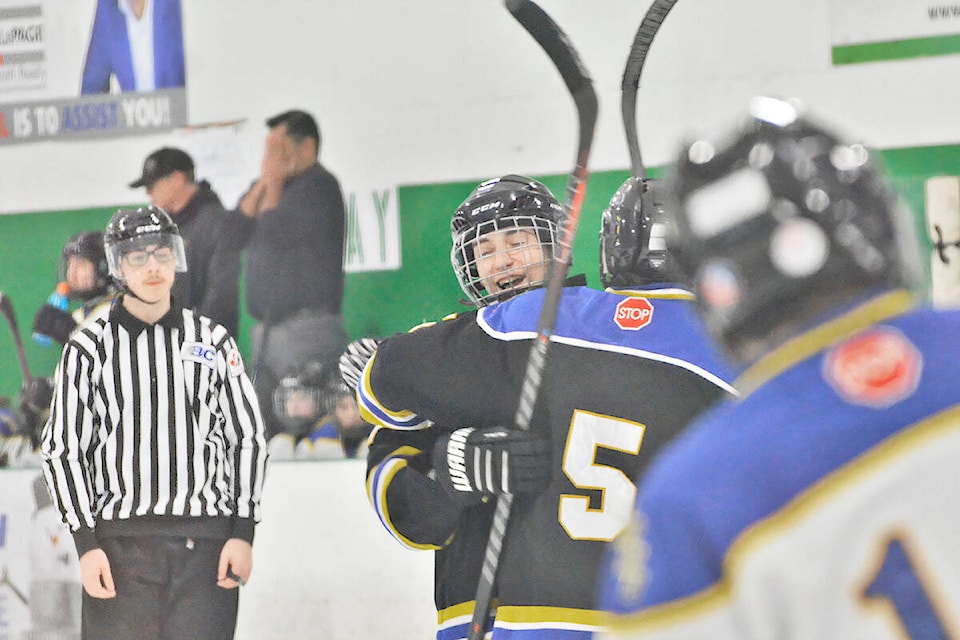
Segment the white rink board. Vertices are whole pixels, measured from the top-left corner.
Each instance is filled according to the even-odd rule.
[[[370,638],[428,639],[435,636],[436,614],[433,602],[433,552],[407,550],[382,529],[364,494],[364,461],[357,460],[314,462],[276,462],[269,465],[263,501],[263,521],[257,528],[254,549],[254,569],[249,583],[241,590],[240,611],[235,640],[366,640]],[[30,536],[37,529],[31,485],[40,469],[0,470],[0,519],[5,525],[0,560],[21,592],[28,596],[33,565]],[[10,589],[0,589],[0,624],[9,632],[29,623],[29,612]],[[0,639],[9,636],[0,628]]]
[[[433,552],[408,550],[400,545],[382,528],[364,493],[364,460],[313,462],[278,462],[269,464],[263,500],[263,522],[257,527],[254,549],[254,570],[250,582],[242,588],[236,640],[345,640],[377,638],[433,638],[435,633],[436,613],[433,601]]]

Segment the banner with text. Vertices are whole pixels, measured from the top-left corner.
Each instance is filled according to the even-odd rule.
[[[187,123],[185,70],[180,0],[152,0],[143,4],[120,0],[0,0],[0,145],[56,139],[124,136],[168,131]]]
[[[400,235],[398,197],[397,188],[361,188],[350,190],[344,186],[344,194],[347,218],[344,260],[344,269],[346,273],[371,271],[394,270],[401,268]]]
[[[914,0],[831,0],[832,60],[834,65],[934,56],[960,53],[960,2],[918,2]]]

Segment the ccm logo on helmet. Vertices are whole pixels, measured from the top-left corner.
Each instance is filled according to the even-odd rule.
[[[615,314],[614,321],[621,329],[628,330],[638,330],[648,325],[652,320],[654,308],[647,298],[637,297],[632,297],[622,301],[617,305]]]
[[[498,202],[491,202],[482,205],[471,210],[471,215],[477,215],[488,210],[500,207],[502,203]]]

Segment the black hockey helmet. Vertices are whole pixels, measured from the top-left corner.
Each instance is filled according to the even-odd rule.
[[[70,296],[78,299],[87,300],[106,293],[109,282],[109,272],[104,245],[104,238],[103,233],[94,231],[84,231],[71,236],[63,246],[58,264],[58,277],[61,282],[68,281],[68,272],[72,258],[80,258],[93,264],[94,280],[90,288],[82,289],[71,281]]]
[[[900,208],[898,200],[863,146],[844,142],[834,134],[798,114],[795,104],[771,98],[755,98],[751,103],[750,118],[730,142],[721,147],[701,140],[686,147],[674,167],[670,187],[677,224],[668,236],[668,246],[693,281],[701,313],[710,331],[736,361],[748,364],[813,322],[831,307],[883,289],[915,287],[919,281],[919,253],[909,216]]]
[[[328,411],[324,398],[328,375],[327,368],[317,361],[309,361],[302,365],[291,369],[280,379],[273,393],[273,405],[274,413],[285,427],[285,432],[296,435],[303,435]]]
[[[544,273],[548,272],[549,262],[558,254],[562,240],[560,231],[564,215],[563,207],[545,185],[533,179],[513,174],[509,174],[482,182],[456,210],[451,221],[451,233],[452,239],[451,262],[464,293],[476,306],[483,306],[512,296],[529,289],[543,286],[543,279],[503,292],[488,292],[481,280],[476,267],[474,248],[477,238],[495,231],[524,228],[534,230],[542,248]]]
[[[358,440],[366,438],[374,427],[363,420],[357,404],[355,392],[351,389],[341,376],[335,373],[328,376],[324,389],[324,404],[326,411],[331,417],[341,437],[345,439]]]
[[[658,181],[630,177],[620,186],[601,215],[600,244],[600,275],[603,286],[609,288],[625,288],[663,283],[686,285],[685,279],[668,250],[666,244],[666,230],[670,223],[664,207],[662,187]]]
[[[333,413],[340,399],[346,397],[355,397],[355,393],[339,375],[329,375],[326,378],[323,390],[324,400],[324,407],[327,413]]]
[[[120,270],[120,262],[123,256],[134,251],[140,251],[151,245],[172,248],[176,259],[176,271],[185,272],[187,267],[183,241],[178,228],[167,212],[157,206],[152,206],[135,209],[120,209],[112,216],[104,235],[104,243],[110,275],[119,280],[123,279]]]

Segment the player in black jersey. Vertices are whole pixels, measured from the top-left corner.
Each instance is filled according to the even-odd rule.
[[[556,254],[561,206],[543,185],[519,176],[505,176],[480,185],[454,214],[452,261],[464,292],[481,308],[381,342],[359,378],[358,397],[366,421],[380,425],[368,458],[368,494],[383,524],[400,542],[415,548],[436,549],[436,601],[439,613],[438,640],[466,637],[488,532],[494,495],[509,490],[516,498],[500,564],[493,636],[588,638],[601,627],[602,615],[594,607],[595,580],[602,550],[627,525],[636,491],[633,480],[650,454],[700,411],[730,389],[725,366],[716,357],[694,315],[689,292],[663,280],[663,270],[656,270],[657,284],[642,292],[625,295],[589,289],[583,280],[568,283],[561,300],[542,385],[528,433],[511,429],[521,385],[542,302],[544,263]],[[619,196],[618,210],[640,207],[642,186]],[[637,268],[637,261],[609,261],[614,272]],[[645,251],[651,244],[647,238],[629,238],[634,251]],[[638,282],[611,278],[611,285],[635,286]],[[626,225],[610,225],[605,232],[612,237]],[[659,257],[644,254],[643,264],[659,263]]]

